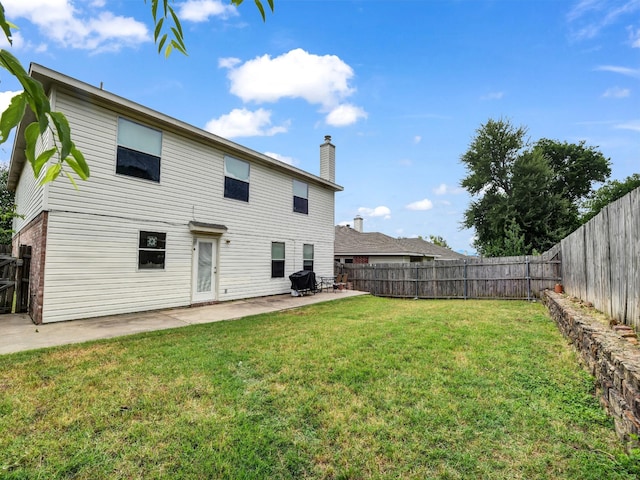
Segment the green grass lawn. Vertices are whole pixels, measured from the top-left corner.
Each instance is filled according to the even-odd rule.
[[[576,357],[540,304],[502,301],[420,301],[357,297],[261,316],[0,357],[0,478],[202,478],[271,478],[606,479],[632,479],[640,472],[640,458],[624,455],[613,428],[594,395],[592,379],[579,367]]]

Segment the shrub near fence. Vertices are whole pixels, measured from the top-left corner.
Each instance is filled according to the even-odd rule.
[[[640,330],[640,190],[637,189],[607,206],[594,218],[561,241],[563,265],[562,272],[566,292],[583,300],[591,302],[599,310],[620,322]]]
[[[561,282],[560,271],[559,248],[555,248],[541,256],[504,257],[496,258],[471,258],[461,261],[440,261],[436,260],[423,263],[401,264],[345,264],[338,267],[345,273],[355,289],[368,292],[377,296],[405,298],[438,299],[481,299],[490,298],[513,299],[530,299],[540,296],[539,292],[547,288],[553,289],[556,283]]]

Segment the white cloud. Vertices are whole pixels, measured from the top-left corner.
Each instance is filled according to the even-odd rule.
[[[363,207],[358,208],[358,213],[365,217],[382,217],[385,219],[391,219],[391,211],[388,207],[384,206],[379,206],[372,209],[371,208]]]
[[[630,130],[638,132],[640,132],[640,120],[635,120],[624,123],[616,125],[615,128],[620,129]]]
[[[229,69],[228,76],[231,83],[230,91],[245,102],[274,103],[285,98],[302,99],[311,104],[320,106],[322,112],[327,112],[326,122],[331,125],[342,126],[351,124],[362,118],[366,118],[366,113],[362,108],[343,102],[356,92],[350,83],[354,75],[353,69],[338,57],[334,55],[326,55],[322,56],[309,53],[301,49],[295,49],[276,57],[264,55],[242,63],[236,58],[227,58],[219,60],[219,67]]]
[[[425,198],[425,199],[408,204],[405,208],[409,210],[418,211],[424,211],[429,210],[433,208],[433,204],[432,201],[427,198]]]
[[[362,108],[349,104],[344,104],[338,106],[329,113],[326,118],[326,124],[337,127],[346,126],[356,123],[360,118],[367,118],[367,113]]]
[[[624,98],[629,97],[631,92],[629,89],[625,89],[618,87],[613,87],[608,89],[604,92],[602,96],[606,98]]]
[[[288,122],[279,126],[272,126],[271,121],[271,111],[260,109],[252,111],[244,109],[234,109],[229,114],[223,115],[217,119],[210,120],[205,126],[205,130],[215,134],[226,138],[230,138],[254,136],[272,136],[279,133],[285,133],[288,129]]]
[[[277,153],[269,152],[264,152],[264,155],[268,156],[275,159],[287,164],[290,165],[294,166],[298,164],[296,160],[291,157],[281,155]]]
[[[629,37],[630,43],[632,48],[640,48],[640,27],[636,30],[633,29],[633,27],[629,27]]]
[[[125,46],[136,47],[143,42],[152,41],[148,30],[145,24],[130,17],[117,16],[109,11],[99,10],[104,7],[104,2],[80,3],[90,11],[80,8],[70,0],[6,0],[2,2],[5,9],[7,18],[15,19],[24,18],[39,27],[41,34],[65,47],[99,51],[117,51]]]
[[[481,100],[499,100],[503,98],[504,96],[504,92],[491,92],[481,97]]]
[[[418,144],[422,141],[422,137],[418,135],[414,136],[413,142],[414,144]]]
[[[460,187],[453,187],[448,185],[444,183],[442,183],[437,187],[433,189],[434,194],[438,195],[455,194],[459,194],[464,192],[464,189]]]
[[[226,68],[230,69],[241,63],[241,60],[237,58],[233,57],[229,57],[227,58],[220,58],[218,61],[218,67],[221,68]]]
[[[605,65],[607,66],[600,66],[595,69],[601,71],[606,71],[620,74],[636,78],[640,78],[640,69],[636,69],[632,68],[617,66]]]
[[[218,0],[188,0],[180,5],[179,3],[178,12],[179,19],[195,22],[202,22],[206,21],[211,17],[220,17],[224,19],[228,18],[232,16],[237,16],[238,12],[236,7],[230,4],[225,4]]]
[[[623,18],[634,15],[640,8],[640,2],[637,0],[620,0],[616,2],[611,2],[611,0],[581,0],[574,5],[567,16],[569,23],[580,23],[573,35],[578,40],[593,38],[597,36],[602,30]]]
[[[348,85],[354,74],[352,68],[334,55],[317,56],[298,48],[278,57],[272,58],[269,54],[258,57],[230,70],[228,76],[232,83],[231,92],[246,102],[275,102],[283,98],[301,98],[313,104],[320,104],[328,108],[332,108],[339,104],[340,100],[354,94],[354,89]]]

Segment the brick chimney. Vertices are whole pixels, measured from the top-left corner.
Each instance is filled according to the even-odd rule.
[[[360,233],[363,233],[363,219],[361,216],[357,215],[354,219],[354,230],[355,230]]]
[[[333,183],[335,183],[335,146],[331,142],[331,135],[325,135],[325,142],[320,147],[320,177]]]

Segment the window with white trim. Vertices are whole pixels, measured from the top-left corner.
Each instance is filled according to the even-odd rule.
[[[303,270],[310,271],[314,271],[314,244],[303,244]]]
[[[249,163],[229,156],[225,156],[224,163],[225,184],[224,185],[224,197],[249,202],[249,191],[250,167]]]
[[[293,211],[299,213],[308,214],[308,184],[297,180],[293,180]]]
[[[271,251],[272,262],[271,269],[271,278],[283,278],[285,274],[285,243],[281,242],[272,242]]]
[[[166,233],[162,232],[158,232],[140,231],[139,242],[139,254],[138,269],[165,269],[166,242]]]
[[[160,182],[160,166],[162,143],[162,132],[120,117],[118,121],[118,128],[116,170],[117,174],[149,180],[156,182]]]

